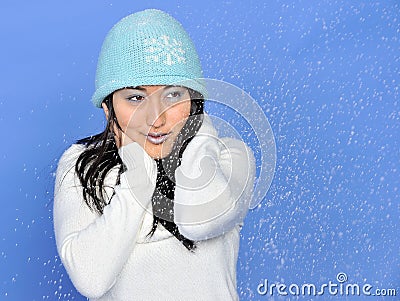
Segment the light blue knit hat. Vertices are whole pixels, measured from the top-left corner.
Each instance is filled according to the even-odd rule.
[[[206,97],[207,93],[204,80],[202,80],[202,71],[199,58],[191,39],[178,21],[168,14],[162,11],[154,9],[148,9],[130,15],[122,19],[110,30],[105,39],[99,56],[96,74],[96,90],[92,97],[92,101],[95,106],[99,107],[106,96],[119,89],[126,87],[134,87],[142,85],[181,85],[197,91]]]

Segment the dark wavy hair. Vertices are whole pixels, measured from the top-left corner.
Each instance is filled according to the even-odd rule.
[[[85,145],[85,149],[78,158],[75,165],[75,171],[83,188],[83,197],[85,202],[90,209],[100,215],[103,214],[104,208],[112,201],[112,197],[108,200],[105,189],[105,179],[112,168],[118,168],[118,174],[115,185],[120,185],[120,176],[126,169],[119,155],[117,146],[114,137],[114,131],[115,125],[118,129],[122,130],[116,117],[112,102],[113,94],[109,94],[103,101],[107,106],[109,115],[107,119],[107,124],[103,132],[79,140],[75,143]],[[173,221],[173,208],[175,185],[175,170],[180,165],[183,152],[190,141],[198,131],[203,121],[204,103],[204,97],[198,92],[188,88],[191,101],[190,115],[185,124],[178,135],[170,154],[166,157],[161,159],[155,159],[157,166],[157,174],[156,187],[152,195],[153,215],[153,223],[152,228],[147,235],[151,237],[156,230],[159,223],[162,225],[182,243],[189,251],[193,251],[196,247],[195,242],[183,236],[179,231],[176,224]]]

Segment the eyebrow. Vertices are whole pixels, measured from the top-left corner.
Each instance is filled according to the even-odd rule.
[[[146,89],[140,86],[132,87],[131,85],[130,87],[126,87],[123,89],[132,89],[144,91],[148,91]]]
[[[125,89],[133,89],[147,92],[147,89],[142,87],[143,86],[138,86],[134,87],[130,86],[131,87],[125,87]],[[167,86],[163,87],[163,91],[164,90],[175,87],[182,87],[182,86],[166,85]]]

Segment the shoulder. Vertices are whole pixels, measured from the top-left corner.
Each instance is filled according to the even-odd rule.
[[[228,137],[224,137],[219,139],[219,143],[221,148],[221,154],[228,154],[229,156],[241,158],[241,160],[247,161],[249,165],[255,165],[255,159],[254,154],[251,148],[244,141],[237,139]]]
[[[79,155],[87,148],[83,145],[81,144],[73,144],[67,149],[66,149],[60,158],[58,165],[62,165],[74,162],[78,159]]]
[[[68,158],[76,157],[80,155],[86,148],[86,146],[82,144],[72,144],[70,147],[65,150],[60,159],[60,161],[64,160],[68,160]]]
[[[67,149],[66,149],[60,158],[57,168],[57,176],[65,175],[68,171],[73,170],[77,160],[80,155],[86,148],[84,145],[80,144],[73,144]]]
[[[241,155],[245,156],[249,161],[254,161],[254,155],[252,149],[243,141],[235,138],[227,137],[220,137],[218,132],[214,125],[212,120],[209,115],[205,113],[204,116],[203,123],[199,131],[199,134],[205,134],[218,140],[221,151],[230,152],[234,152]]]
[[[221,137],[219,139],[222,148],[232,149],[232,150],[236,149],[246,153],[248,152],[252,154],[253,153],[251,148],[243,141],[235,138],[227,137]]]
[[[213,120],[209,115],[205,113],[202,125],[199,130],[193,142],[189,143],[188,149],[192,143],[192,145],[195,150],[197,142],[197,147],[207,144],[206,141],[218,141],[214,145],[219,148],[220,159],[236,164],[243,165],[247,166],[251,171],[255,170],[255,157],[253,152],[250,146],[249,146],[243,141],[239,139],[230,137],[223,137],[219,135],[218,131],[215,126]]]

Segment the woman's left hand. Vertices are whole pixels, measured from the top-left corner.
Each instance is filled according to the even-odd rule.
[[[176,182],[174,208],[174,221],[178,226],[181,233],[190,239],[199,240],[214,237],[230,230],[236,225],[241,224],[249,208],[255,175],[255,161],[252,151],[241,141],[229,138],[219,139],[208,115],[199,131],[189,144],[183,154],[181,164],[177,169],[175,174]]]

